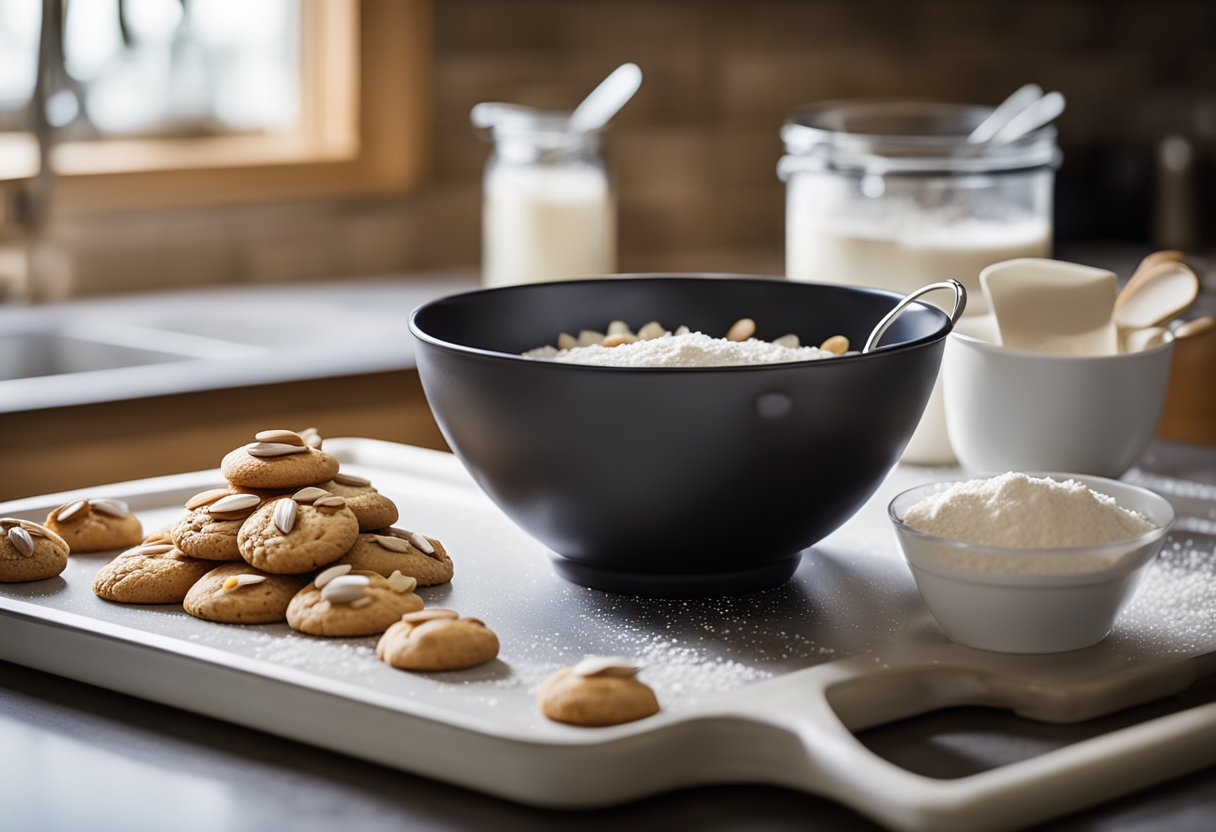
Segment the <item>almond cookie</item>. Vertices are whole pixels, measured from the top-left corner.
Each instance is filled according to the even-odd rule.
[[[570,668],[564,668],[543,682],[538,692],[538,703],[543,714],[550,719],[579,726],[606,726],[639,720],[657,713],[660,709],[654,692],[636,678],[638,667],[618,659],[588,658]]]
[[[0,582],[10,583],[42,580],[60,575],[68,565],[69,544],[54,531],[31,521],[3,517],[0,521]]]
[[[377,644],[377,658],[396,668],[415,671],[446,671],[470,668],[491,661],[498,655],[499,643],[497,636],[478,618],[461,618],[455,611],[445,609],[426,609],[406,614],[386,631]]]
[[[395,528],[389,528],[366,534],[361,534],[351,550],[336,563],[350,563],[353,568],[375,572],[386,577],[396,570],[408,576],[415,578],[420,586],[432,586],[449,582],[453,576],[453,565],[444,548],[438,540]]]
[[[185,611],[195,617],[215,622],[239,624],[263,624],[285,621],[288,604],[304,583],[302,578],[290,575],[268,575],[242,562],[219,566],[202,577],[190,588],[183,601]]]
[[[186,502],[188,513],[169,530],[174,546],[190,556],[212,561],[241,561],[238,543],[238,534],[243,524],[264,502],[258,495],[233,493],[226,489],[213,489],[196,495]]]
[[[368,636],[382,633],[405,614],[422,609],[424,601],[413,592],[417,582],[398,573],[386,578],[373,572],[355,571],[343,564],[324,570],[292,599],[287,610],[287,622],[293,629],[313,635],[328,636]]]
[[[68,543],[71,552],[90,552],[126,548],[138,544],[143,536],[141,524],[124,501],[112,499],[77,499],[55,509],[47,516],[46,527],[57,533]]]
[[[314,486],[301,490],[291,497],[277,499],[265,504],[242,525],[238,535],[239,552],[246,562],[264,571],[276,574],[300,574],[331,564],[349,551],[358,537],[358,523],[341,496],[330,495]]]
[[[234,485],[252,489],[287,489],[303,487],[332,479],[339,469],[339,461],[317,448],[310,447],[304,437],[292,431],[279,429],[259,432],[254,442],[233,450],[224,457],[220,467],[225,478]]]
[[[319,487],[345,498],[348,506],[355,515],[360,525],[360,531],[365,532],[389,527],[398,520],[399,515],[397,507],[393,501],[378,492],[367,479],[340,472],[331,480],[321,484]]]
[[[170,543],[144,543],[121,553],[97,573],[92,584],[93,592],[101,598],[119,603],[156,604],[180,603],[194,583],[215,567],[215,562],[190,558]]]

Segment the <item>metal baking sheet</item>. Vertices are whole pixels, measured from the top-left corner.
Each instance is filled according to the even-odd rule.
[[[1086,651],[1042,657],[1003,656],[960,648],[944,638],[921,603],[884,513],[893,494],[926,480],[957,476],[957,471],[897,467],[860,514],[806,555],[794,580],[779,589],[733,599],[667,600],[611,595],[570,585],[551,573],[547,551],[504,518],[450,455],[372,440],[334,439],[325,444],[349,472],[366,476],[400,505],[402,525],[443,539],[457,567],[452,584],[420,591],[427,601],[482,618],[501,636],[501,658],[480,668],[448,674],[408,674],[375,661],[373,639],[321,639],[292,632],[286,625],[228,626],[193,619],[176,606],[120,606],[92,595],[91,577],[114,554],[74,555],[64,576],[49,581],[0,586],[0,658],[243,724],[525,802],[556,806],[600,806],[686,785],[717,782],[768,782],[827,794],[897,829],[1011,827],[1051,816],[1216,760],[1216,710],[1197,709],[1142,736],[1133,729],[960,781],[932,781],[895,768],[861,748],[848,731],[953,704],[988,704],[1056,722],[1087,718],[1175,692],[1216,668],[1216,487],[1132,473],[1175,501],[1180,523],[1108,640]],[[550,723],[535,710],[535,688],[550,673],[591,653],[636,659],[664,707],[660,716],[628,725],[592,730]],[[127,499],[149,531],[175,521],[187,496],[221,482],[214,470],[99,487],[80,494]],[[31,498],[0,505],[0,514],[39,520],[71,494]]]

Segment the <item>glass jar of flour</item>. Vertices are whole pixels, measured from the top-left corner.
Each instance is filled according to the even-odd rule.
[[[472,120],[494,147],[485,167],[483,185],[483,284],[491,286],[609,274],[615,272],[617,252],[616,207],[609,172],[602,153],[603,130],[579,131],[569,128],[569,113],[543,111],[514,105],[482,103],[473,109]]]
[[[778,174],[786,183],[786,272],[791,279],[869,286],[907,293],[925,284],[953,277],[968,288],[967,315],[979,315],[988,312],[977,276],[988,264],[1014,258],[1051,256],[1053,176],[1060,159],[1054,126],[1046,126],[1010,143],[971,144],[966,136],[992,111],[986,107],[937,103],[860,101],[823,103],[794,114],[782,128],[786,154],[779,162]],[[903,458],[907,462],[941,464],[953,462],[939,382]]]

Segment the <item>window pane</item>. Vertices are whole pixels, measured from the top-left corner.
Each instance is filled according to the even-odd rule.
[[[65,139],[292,132],[299,125],[301,101],[300,0],[67,0],[64,33],[65,73],[52,91],[47,112]],[[40,0],[0,0],[0,130],[23,128],[36,65]]]

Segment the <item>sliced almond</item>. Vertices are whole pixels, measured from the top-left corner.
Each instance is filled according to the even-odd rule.
[[[88,500],[76,500],[60,508],[55,515],[55,519],[59,522],[65,522],[80,513],[86,510],[89,506]]]
[[[395,592],[400,594],[412,591],[417,588],[417,580],[413,577],[404,575],[399,570],[395,570],[388,578],[389,587]]]
[[[49,538],[49,531],[44,527],[31,521],[22,520],[17,523],[33,537],[38,537]]]
[[[261,443],[284,444],[300,446],[306,446],[304,438],[298,433],[294,431],[283,429],[273,429],[259,432],[255,435],[255,439]]]
[[[35,546],[31,535],[24,529],[19,526],[15,526],[8,529],[6,535],[9,542],[18,553],[24,557],[29,557],[33,555]]]
[[[403,539],[391,536],[383,535],[373,535],[373,540],[383,548],[392,552],[403,553],[408,551],[410,547],[407,541]]]
[[[311,503],[319,498],[329,496],[329,492],[323,489],[313,486],[309,486],[298,491],[292,496],[292,500],[298,503]]]
[[[747,318],[741,318],[732,325],[726,334],[725,338],[730,341],[740,342],[748,340],[755,335],[756,327],[754,320]]]
[[[601,343],[601,347],[612,348],[628,344],[633,343],[637,340],[636,336],[629,333],[621,333],[607,336]]]
[[[820,349],[830,352],[837,355],[841,355],[848,351],[849,347],[849,341],[845,336],[839,335],[835,335],[828,338],[820,344]]]
[[[344,574],[335,577],[327,583],[327,586],[355,586],[366,587],[370,585],[371,581],[371,577],[367,574]]]
[[[155,543],[151,544],[142,544],[136,547],[133,551],[144,555],[158,555],[167,553],[173,551],[176,547],[171,543]]]
[[[198,493],[189,499],[185,504],[186,510],[194,510],[203,506],[208,505],[230,494],[230,490],[223,488],[215,488]]]
[[[333,603],[350,603],[366,596],[366,590],[370,583],[368,576],[345,575],[329,581],[321,591],[322,598]]]
[[[434,555],[436,552],[431,542],[421,535],[412,531],[409,535],[409,542],[416,548],[428,555]]]
[[[401,619],[404,623],[417,624],[428,621],[442,619],[458,619],[460,614],[455,611],[450,609],[440,608],[432,608],[412,612],[404,614]]]
[[[322,447],[323,439],[315,427],[308,427],[299,432],[299,434],[309,448],[319,449]]]
[[[244,449],[251,456],[259,458],[271,458],[302,453],[308,453],[310,449],[304,445],[297,445],[282,443],[273,443],[257,442],[246,445]]]
[[[798,348],[802,345],[798,335],[791,333],[778,337],[772,341],[773,344],[789,348]]]
[[[365,595],[350,602],[351,609],[359,609],[371,605],[374,599],[372,597]]]
[[[333,481],[343,485],[355,487],[368,487],[372,484],[370,480],[359,476],[340,472],[333,477]]]
[[[591,346],[600,344],[606,337],[605,333],[592,330],[581,330],[578,337],[577,345],[581,347]]]
[[[298,513],[297,503],[293,500],[280,499],[275,504],[272,518],[275,526],[284,535],[290,534],[294,527]]]
[[[668,332],[658,321],[651,321],[640,328],[637,333],[638,340],[649,340],[661,337]]]
[[[212,515],[237,514],[244,512],[251,512],[261,504],[261,498],[253,494],[230,494],[221,498],[207,506],[208,513]]]
[[[228,577],[222,585],[224,590],[231,590],[246,586],[258,584],[267,580],[266,576],[253,574],[240,574]]]
[[[317,508],[331,508],[335,509],[345,507],[347,501],[343,497],[336,495],[330,495],[313,500],[312,505]]]
[[[334,579],[345,575],[350,572],[353,568],[351,564],[339,564],[328,568],[320,572],[314,579],[314,585],[318,588],[324,588],[328,583]]]
[[[578,340],[573,336],[567,333],[563,332],[559,334],[557,341],[557,348],[560,350],[566,350],[576,348],[578,345]]]
[[[124,518],[130,515],[130,507],[126,502],[115,499],[103,498],[91,500],[90,504],[93,510],[102,514],[117,518]]]
[[[627,323],[621,320],[615,320],[609,323],[606,334],[609,336],[627,334],[632,335],[633,333],[631,329]]]
[[[572,672],[576,675],[584,677],[605,676],[632,676],[638,672],[639,667],[623,659],[612,657],[587,657],[572,667]]]

